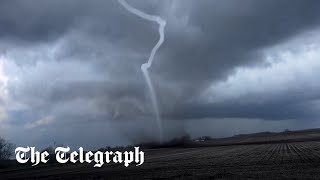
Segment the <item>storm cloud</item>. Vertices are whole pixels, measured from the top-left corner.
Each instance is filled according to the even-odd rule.
[[[320,115],[319,86],[317,80],[319,76],[320,58],[320,2],[315,0],[306,1],[294,0],[243,1],[181,0],[147,1],[136,0],[130,1],[131,5],[148,13],[159,15],[168,22],[165,31],[165,42],[156,55],[153,66],[149,69],[160,104],[160,111],[163,118],[167,139],[187,133],[193,136],[199,135],[199,128],[209,135],[223,136],[238,132],[229,130],[242,125],[229,121],[246,122],[241,128],[241,133],[263,130],[278,130],[282,128],[313,127]],[[0,4],[0,131],[0,135],[11,139],[17,143],[33,143],[43,146],[54,141],[70,144],[75,146],[84,145],[92,147],[133,143],[156,139],[155,126],[149,97],[140,67],[146,61],[151,50],[158,39],[157,24],[142,19],[125,10],[116,0],[110,1],[95,0],[91,1],[79,0],[62,1],[36,0],[31,2],[26,0],[2,0]],[[227,133],[216,133],[218,121]],[[28,141],[18,138],[27,134],[31,134]],[[250,126],[250,122],[255,125],[256,129]]]

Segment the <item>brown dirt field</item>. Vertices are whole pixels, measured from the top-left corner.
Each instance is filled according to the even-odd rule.
[[[14,170],[15,169],[0,170],[0,179],[298,179],[320,179],[320,142],[313,141],[311,142],[277,143],[221,146],[213,147],[183,148],[167,148],[145,151],[145,162],[142,166],[136,167],[133,165],[127,168],[122,165],[111,164],[105,165],[101,168],[94,168],[92,164],[62,165],[31,167],[26,169]]]

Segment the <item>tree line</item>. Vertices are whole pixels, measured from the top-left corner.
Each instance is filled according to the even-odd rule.
[[[15,146],[13,144],[6,140],[0,137],[0,160],[7,160],[11,158],[14,153]]]

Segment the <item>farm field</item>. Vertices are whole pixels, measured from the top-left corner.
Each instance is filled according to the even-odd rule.
[[[320,179],[320,142],[313,141],[311,142],[273,143],[263,144],[237,145],[210,147],[184,148],[166,148],[150,150],[146,150],[146,159],[144,164],[138,167],[132,166],[126,168],[121,165],[111,164],[105,165],[101,168],[93,168],[91,164],[81,165],[58,165],[47,167],[31,167],[27,169],[15,170],[10,169],[6,170],[0,170],[0,179],[290,179],[294,178],[305,179]]]

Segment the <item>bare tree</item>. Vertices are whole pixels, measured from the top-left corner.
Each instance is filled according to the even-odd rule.
[[[13,144],[2,138],[0,138],[0,160],[6,160],[10,158],[14,153],[14,148],[15,146]]]

